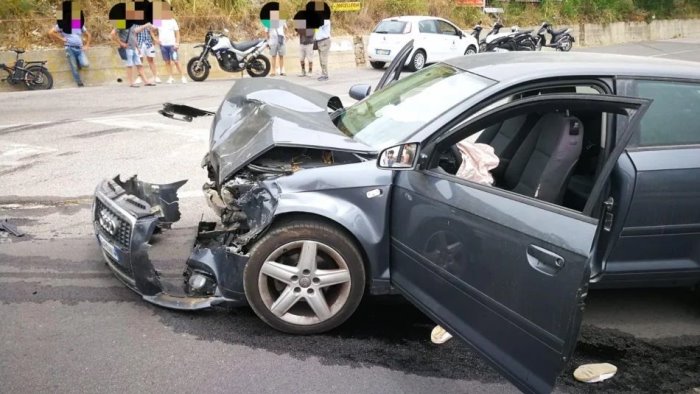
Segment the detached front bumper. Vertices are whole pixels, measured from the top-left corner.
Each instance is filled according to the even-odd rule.
[[[193,249],[183,271],[184,280],[163,281],[149,257],[150,241],[154,234],[170,227],[172,223],[180,219],[176,191],[184,182],[162,185],[149,184],[138,180],[134,177],[124,182],[117,177],[100,183],[96,189],[92,215],[96,237],[107,265],[124,284],[139,294],[147,301],[167,308],[183,310],[197,310],[220,304],[246,304],[242,282],[242,275],[248,256],[236,254],[229,250],[224,243],[227,233],[213,230],[213,223],[200,223],[193,244]]]

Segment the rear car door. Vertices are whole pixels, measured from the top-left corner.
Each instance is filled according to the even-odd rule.
[[[517,387],[526,392],[547,392],[552,390],[555,380],[572,354],[579,331],[590,272],[589,261],[597,238],[605,221],[555,205],[493,187],[473,183],[431,168],[431,157],[441,144],[451,145],[457,131],[451,130],[422,142],[417,169],[397,171],[391,197],[391,283],[411,301],[449,331],[472,346]],[[617,143],[610,153],[598,176],[592,194],[604,195],[611,170],[630,139],[632,131],[649,104],[648,100],[599,95],[567,94],[527,98],[507,104],[471,119],[466,125],[476,131],[495,119],[507,119],[514,114],[534,112],[572,105],[586,109],[604,108],[604,112],[625,114],[630,120],[630,125],[617,136]]]

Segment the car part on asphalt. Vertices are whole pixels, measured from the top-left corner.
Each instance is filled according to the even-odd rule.
[[[216,113],[184,105],[175,104],[167,103],[163,103],[163,109],[157,111],[164,116],[170,118],[183,121],[191,122],[195,117],[210,116],[214,115]],[[177,115],[181,117],[175,116]]]
[[[7,219],[0,219],[0,231],[3,231],[8,233],[16,237],[21,237],[25,235],[25,233],[17,228],[17,226],[12,223]]]
[[[574,370],[573,375],[576,380],[586,383],[595,383],[603,381],[613,377],[617,373],[617,368],[615,365],[608,363],[600,363],[596,364],[585,364],[578,367]]]

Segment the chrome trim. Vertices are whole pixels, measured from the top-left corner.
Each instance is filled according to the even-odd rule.
[[[127,247],[130,251],[131,244],[137,221],[137,219],[106,196],[101,191],[97,190],[94,197],[99,198],[101,203],[118,213],[120,218],[129,222],[130,224],[131,230],[129,234],[129,243]],[[93,221],[95,221],[96,212],[93,212]]]

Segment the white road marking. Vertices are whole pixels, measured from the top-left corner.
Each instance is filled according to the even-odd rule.
[[[13,168],[22,165],[28,164],[36,160],[30,159],[34,156],[56,152],[56,149],[41,146],[15,143],[6,141],[0,141],[0,167],[9,167]]]
[[[150,121],[132,119],[128,117],[124,116],[122,117],[117,117],[84,119],[85,122],[113,127],[133,129],[136,130],[155,131],[178,135],[201,141],[208,141],[209,137],[209,129],[198,128],[194,127],[185,127]]]
[[[687,53],[695,52],[700,51],[700,49],[692,49],[690,50],[685,50],[672,52],[659,54],[653,55],[648,56],[650,57],[662,57],[680,54]]]

